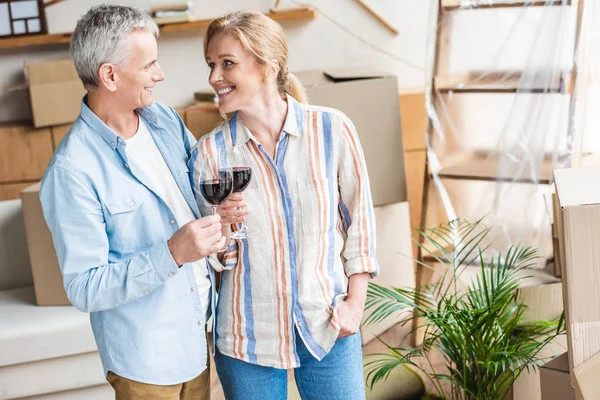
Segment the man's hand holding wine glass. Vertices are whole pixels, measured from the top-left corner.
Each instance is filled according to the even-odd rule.
[[[225,245],[227,239],[221,232],[221,217],[218,215],[212,215],[189,222],[176,231],[168,241],[168,247],[174,260],[179,267],[185,263],[197,261],[211,254],[215,253]]]

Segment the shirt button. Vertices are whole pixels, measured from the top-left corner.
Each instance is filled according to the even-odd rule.
[[[172,272],[171,272],[167,275],[170,277],[171,277],[175,274]]]
[[[174,225],[176,221],[173,219],[171,219],[170,222],[173,226]]]
[[[192,286],[191,289],[191,291],[195,291],[196,290],[196,286]]]
[[[121,142],[122,140],[119,136],[117,139],[118,142]]]
[[[198,323],[199,325],[203,325],[204,323],[204,321],[203,320],[199,320]]]
[[[127,164],[125,164],[125,168],[128,168],[129,170],[129,165]]]
[[[131,201],[130,204],[131,207],[135,206],[135,202],[133,201]]]
[[[115,145],[115,142],[113,142],[115,141],[111,142],[111,145],[114,149]]]

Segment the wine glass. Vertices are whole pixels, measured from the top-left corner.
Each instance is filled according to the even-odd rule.
[[[234,146],[230,152],[229,156],[230,166],[232,171],[233,181],[233,193],[241,193],[249,186],[252,181],[252,170],[249,158],[242,146]],[[244,239],[259,232],[257,229],[251,229],[246,226],[245,222],[242,222],[240,229],[231,233],[230,237],[234,239]]]
[[[212,215],[216,215],[217,207],[227,200],[233,191],[233,178],[232,171],[227,162],[227,158],[218,154],[209,153],[204,157],[201,168],[198,186],[198,190],[201,195],[212,207]]]

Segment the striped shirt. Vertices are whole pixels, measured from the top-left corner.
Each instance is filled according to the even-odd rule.
[[[306,346],[317,359],[322,359],[334,345],[340,329],[337,317],[336,302],[346,297],[349,275],[366,272],[375,277],[379,269],[375,256],[375,221],[365,160],[353,124],[343,113],[333,109],[302,104],[287,96],[288,108],[286,119],[276,147],[274,160],[246,127],[236,113],[201,139],[192,151],[189,162],[194,186],[198,185],[202,157],[210,152],[226,155],[233,146],[247,153],[255,183],[243,192],[248,208],[247,225],[261,232],[239,242],[225,254],[223,264],[211,263],[216,268],[227,268],[222,272],[216,323],[216,343],[222,354],[251,363],[283,369],[298,367],[299,361],[295,349],[293,328],[297,329]],[[209,205],[198,195],[197,200],[202,210],[208,213]]]

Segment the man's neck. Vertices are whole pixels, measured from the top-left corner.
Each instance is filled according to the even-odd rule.
[[[139,123],[139,118],[135,110],[123,107],[117,99],[105,93],[99,92],[88,92],[87,101],[88,106],[96,115],[96,116],[125,140],[129,139],[135,135],[138,129]]]

